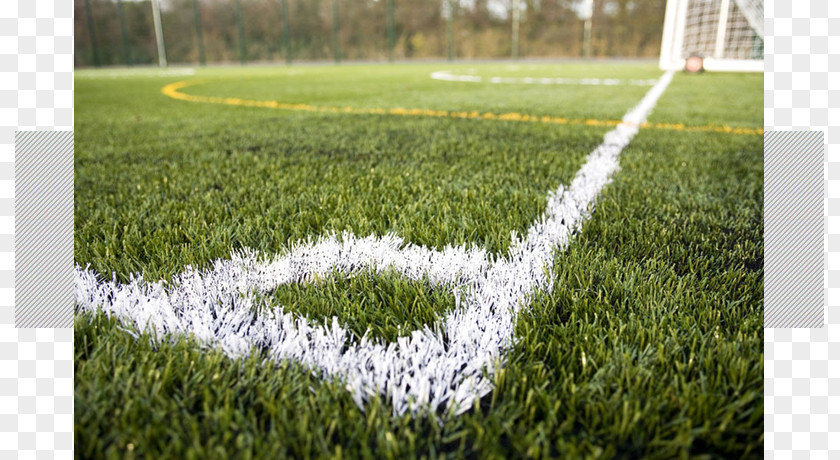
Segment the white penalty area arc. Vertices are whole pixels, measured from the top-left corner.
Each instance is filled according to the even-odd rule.
[[[535,290],[549,291],[553,288],[551,268],[554,255],[565,249],[591,211],[594,202],[619,166],[619,157],[671,81],[674,72],[666,72],[591,154],[569,185],[549,192],[546,211],[521,238],[515,234],[508,254],[492,262],[483,248],[449,246],[440,252],[408,243],[396,235],[357,237],[347,233],[298,242],[287,253],[267,258],[250,251],[234,253],[230,260],[217,260],[209,270],[188,269],[168,282],[147,282],[137,275],[130,282],[102,281],[94,271],[76,266],[74,283],[75,297],[79,312],[100,312],[115,317],[131,331],[149,330],[156,341],[190,335],[202,345],[219,348],[230,358],[244,357],[258,350],[274,362],[296,361],[324,378],[339,378],[363,411],[365,402],[380,395],[391,403],[394,415],[427,413],[444,409],[444,415],[460,414],[493,389],[493,381],[514,341],[514,326],[517,313],[528,306]],[[319,324],[279,307],[270,307],[264,295],[283,284],[305,282],[334,273],[347,277],[365,270],[395,272],[412,280],[427,280],[437,287],[454,290],[457,306],[445,315],[440,328],[423,327],[389,343],[366,335],[358,340],[333,317]]]
[[[474,75],[464,75],[454,74],[449,71],[442,70],[431,73],[429,77],[435,80],[445,81],[479,83],[485,82],[490,83],[523,84],[558,85],[614,86],[628,85],[631,86],[651,86],[657,83],[657,79],[631,79],[597,78],[537,77],[503,77],[497,76],[485,77]]]

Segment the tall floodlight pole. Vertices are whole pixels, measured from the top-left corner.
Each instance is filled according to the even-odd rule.
[[[204,66],[206,62],[201,25],[201,21],[200,10],[198,0],[193,0],[194,19],[194,23],[197,41],[198,49],[198,56],[200,65]]]
[[[167,63],[163,33],[160,13],[159,0],[151,0],[157,48],[159,59],[159,65],[162,67],[166,67]]]
[[[91,42],[93,54],[94,65],[97,67],[101,66],[100,62],[98,50],[98,46],[94,24],[90,5],[89,0],[84,0],[86,20],[87,24],[88,31]]]
[[[335,63],[340,63],[339,35],[339,27],[338,0],[332,0],[333,29],[333,37],[334,57]]]
[[[240,52],[240,60],[242,65],[244,65],[246,61],[246,49],[244,33],[243,18],[241,3],[241,0],[236,0],[235,4],[236,10],[236,15],[238,36]]]
[[[124,63],[128,66],[132,65],[128,43],[127,38],[125,18],[124,8],[122,0],[117,1],[118,10],[118,14],[120,25],[121,36],[121,40],[123,52],[123,57]]]
[[[445,0],[447,8],[447,48],[448,60],[451,61],[454,59],[454,52],[453,48],[454,36],[454,0]]]
[[[520,0],[513,0],[512,21],[512,55],[513,59],[518,59],[519,55],[519,39],[520,17]]]
[[[591,55],[591,30],[592,26],[593,4],[593,0],[585,0],[584,5],[584,24],[583,47],[583,53],[585,58],[589,58]]]
[[[388,44],[388,58],[389,62],[393,62],[394,58],[395,35],[394,34],[394,7],[393,0],[387,0],[386,6],[387,12],[387,22]]]
[[[290,65],[292,61],[291,58],[291,54],[290,35],[288,17],[288,11],[287,0],[282,0],[283,29],[284,48],[285,60],[286,64]]]

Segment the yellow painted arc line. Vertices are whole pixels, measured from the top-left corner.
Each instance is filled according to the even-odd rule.
[[[190,95],[179,91],[184,88],[204,83],[202,80],[189,80],[168,84],[161,89],[162,93],[171,98],[191,102],[269,108],[298,111],[361,114],[376,114],[406,116],[417,116],[462,119],[477,119],[557,124],[564,125],[604,126],[611,127],[624,123],[620,120],[573,119],[543,115],[531,115],[514,112],[499,114],[490,112],[468,111],[454,111],[412,108],[367,108],[327,106],[319,106],[301,103],[287,103],[270,100],[257,100],[228,97]],[[715,132],[742,135],[763,135],[763,128],[753,128],[733,127],[726,125],[703,125],[691,126],[680,123],[650,123],[646,122],[640,128],[696,132]]]

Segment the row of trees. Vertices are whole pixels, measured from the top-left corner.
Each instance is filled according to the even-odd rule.
[[[450,51],[455,59],[494,58],[511,57],[513,52],[512,27],[516,0],[161,0],[162,27],[168,60],[175,63],[199,63],[202,59],[210,63],[296,60],[307,61],[335,59],[366,60],[446,58]],[[75,0],[75,66],[151,64],[157,62],[152,6],[149,1],[111,0]],[[650,57],[658,55],[666,0],[594,0],[590,48],[592,57]],[[576,57],[583,55],[584,23],[580,16],[582,0],[520,0],[519,57]],[[393,37],[389,40],[389,7],[391,11]],[[452,8],[452,29],[447,29],[450,4]]]

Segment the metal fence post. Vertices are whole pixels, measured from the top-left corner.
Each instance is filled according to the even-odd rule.
[[[246,59],[246,47],[244,34],[243,17],[241,5],[241,0],[235,0],[237,26],[239,42],[240,54],[240,60],[242,65],[245,65]]]
[[[166,67],[167,63],[162,25],[158,0],[151,0],[153,16],[159,61],[159,65],[162,67]]]
[[[88,31],[91,41],[93,54],[94,64],[97,68],[101,65],[98,51],[98,46],[94,24],[89,0],[84,0],[85,12]]]
[[[454,0],[446,0],[448,5],[447,26],[447,50],[448,60],[452,61],[454,58],[453,44],[454,40]]]
[[[120,22],[121,39],[123,54],[124,63],[128,66],[132,65],[129,48],[127,40],[125,17],[123,2],[122,0],[117,0],[119,22]]]
[[[334,57],[335,63],[340,63],[339,35],[338,10],[338,0],[332,0],[333,26]]]
[[[284,48],[285,60],[286,64],[290,65],[292,61],[291,56],[290,33],[289,29],[287,0],[282,0],[283,29]]]
[[[394,34],[394,7],[393,0],[387,0],[386,9],[387,7],[387,22],[388,44],[388,58],[389,62],[393,62],[394,58],[395,37]]]
[[[520,0],[514,0],[512,8],[512,59],[518,59],[519,55],[519,39],[520,17]]]
[[[203,38],[201,26],[201,21],[200,10],[198,0],[193,0],[194,18],[194,22],[197,41],[198,49],[198,57],[200,65],[204,66],[206,63],[206,59],[203,41]]]
[[[585,11],[587,14],[585,18],[584,26],[583,45],[583,54],[585,58],[591,57],[591,30],[592,26],[593,4],[593,0],[586,0],[585,7]]]

